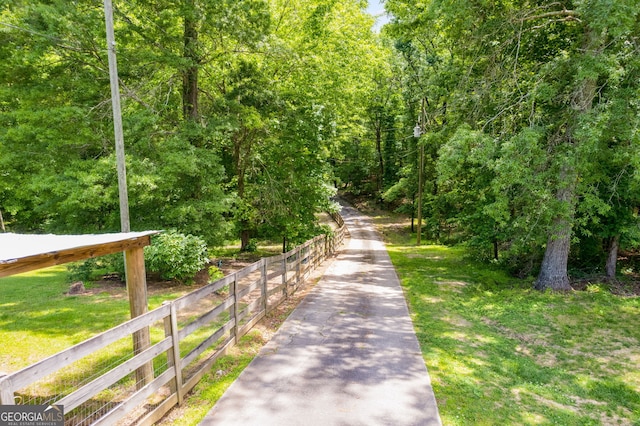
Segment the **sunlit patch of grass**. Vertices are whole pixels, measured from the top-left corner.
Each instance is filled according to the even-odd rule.
[[[127,297],[113,297],[107,293],[103,294],[75,296],[65,295],[70,288],[65,267],[59,266],[0,279],[0,348],[0,371],[7,373],[15,371],[41,360],[122,323],[130,318],[129,302]],[[163,300],[170,300],[180,296],[185,290],[178,289],[175,293],[166,293],[150,297],[150,305],[152,309],[161,305]]]
[[[387,232],[387,247],[403,285],[425,361],[430,372],[443,423],[448,425],[539,424],[586,425],[607,424],[640,424],[639,350],[640,332],[637,322],[640,312],[640,299],[615,296],[599,287],[569,294],[541,293],[531,289],[531,281],[515,279],[493,266],[474,262],[466,256],[464,248],[433,245],[415,246],[415,240],[407,234],[390,236]]]

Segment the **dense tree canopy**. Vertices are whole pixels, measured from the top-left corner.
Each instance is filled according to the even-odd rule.
[[[421,198],[427,238],[465,241],[479,256],[501,262],[516,274],[537,274],[536,288],[568,289],[568,268],[595,265],[614,277],[618,249],[638,247],[640,84],[640,10],[636,0],[508,1],[386,0],[385,7],[394,17],[379,35],[372,31],[373,18],[365,13],[366,1],[348,0],[137,0],[115,3],[116,36],[122,95],[132,226],[136,228],[172,228],[204,237],[210,245],[238,237],[245,248],[252,236],[303,239],[313,230],[316,212],[329,208],[336,188],[377,198],[413,215]],[[117,189],[102,6],[88,0],[3,1],[0,31],[0,210],[11,231],[93,232],[118,228]],[[419,139],[411,136],[417,123],[423,132]],[[424,174],[422,194],[417,179]]]
[[[364,12],[365,3],[342,0],[285,1],[273,0],[183,0],[178,2],[138,0],[114,3],[119,74],[121,85],[132,228],[174,228],[203,237],[212,245],[234,236],[242,236],[243,248],[252,234],[304,238],[315,226],[315,213],[331,206],[333,175],[329,159],[342,156],[343,144],[359,137],[366,117],[366,102],[376,69],[385,67],[375,34],[370,31],[373,19]],[[12,231],[97,232],[118,229],[118,204],[102,5],[94,1],[4,1],[0,14],[0,209]]]
[[[437,196],[428,201],[439,214],[466,234],[467,239],[498,258],[499,249],[518,270],[530,270],[526,265],[540,265],[536,288],[568,289],[568,255],[585,255],[594,238],[600,238],[608,249],[617,249],[620,238],[634,244],[637,225],[638,123],[640,10],[636,0],[590,0],[566,2],[508,1],[474,2],[388,0],[386,5],[396,18],[389,29],[415,78],[408,84],[429,102],[429,143],[434,144]]]

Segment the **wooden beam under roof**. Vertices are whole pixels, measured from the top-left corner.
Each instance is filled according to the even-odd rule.
[[[69,235],[51,235],[11,234],[13,233],[0,234],[0,277],[8,276],[67,263],[125,251],[150,245],[150,236],[160,231],[138,232],[103,234]]]

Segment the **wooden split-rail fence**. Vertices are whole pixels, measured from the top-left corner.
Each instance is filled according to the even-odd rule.
[[[63,405],[66,425],[154,424],[175,406],[183,403],[186,395],[227,351],[261,319],[295,292],[313,270],[341,245],[346,231],[341,216],[332,215],[340,227],[330,236],[321,235],[281,255],[262,259],[238,271],[157,308],[23,369],[0,378],[0,405],[15,404],[34,404]],[[138,353],[133,353],[131,341],[142,330],[150,330],[151,345]],[[145,368],[152,368],[153,373],[140,382],[138,371]]]

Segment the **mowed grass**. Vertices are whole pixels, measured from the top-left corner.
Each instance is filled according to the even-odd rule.
[[[129,303],[125,288],[116,294],[105,292],[92,295],[84,295],[70,296],[65,293],[69,290],[68,274],[65,267],[59,266],[0,279],[0,372],[8,373],[18,370],[63,350],[122,323],[130,319]],[[152,310],[161,305],[164,300],[172,300],[191,290],[186,286],[181,290],[149,296],[149,305]]]
[[[613,296],[601,286],[591,286],[587,291],[568,294],[542,293],[531,289],[531,282],[511,278],[501,271],[468,259],[464,249],[433,245],[417,247],[407,232],[388,231],[388,221],[383,225],[389,253],[401,279],[426,364],[430,374],[444,425],[504,425],[508,424],[573,425],[640,425],[640,298]]]

